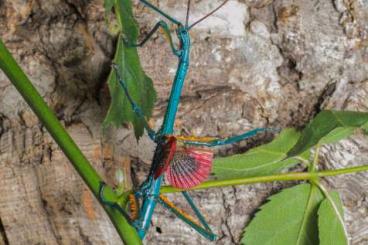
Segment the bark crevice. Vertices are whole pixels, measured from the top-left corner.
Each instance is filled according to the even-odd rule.
[[[10,245],[8,238],[6,234],[6,231],[4,227],[0,216],[0,241],[3,241],[5,245]]]

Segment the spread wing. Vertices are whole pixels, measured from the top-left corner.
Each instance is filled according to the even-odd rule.
[[[173,186],[179,188],[186,189],[191,188],[201,183],[208,178],[211,170],[213,158],[213,152],[207,150],[195,148],[185,148],[180,151],[176,151],[170,163],[167,168],[166,173],[166,177],[169,183]]]

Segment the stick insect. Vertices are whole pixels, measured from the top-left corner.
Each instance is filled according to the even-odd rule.
[[[235,143],[244,140],[269,129],[265,128],[257,128],[240,135],[222,139],[218,138],[177,136],[173,135],[174,123],[183,85],[188,71],[191,45],[189,33],[191,29],[224,6],[229,1],[226,0],[205,16],[189,25],[189,20],[191,1],[187,2],[185,25],[146,0],[140,0],[140,2],[163,17],[175,26],[176,35],[179,41],[179,45],[175,46],[168,23],[162,20],[158,22],[142,41],[136,44],[124,42],[129,47],[141,47],[148,41],[157,30],[161,29],[168,38],[172,52],[178,59],[178,67],[173,82],[171,93],[161,129],[157,133],[150,127],[142,110],[129,94],[128,86],[122,78],[118,65],[112,64],[113,70],[133,110],[144,122],[144,126],[150,138],[157,144],[149,173],[145,181],[129,198],[130,213],[118,203],[110,202],[104,198],[104,190],[105,184],[101,183],[99,196],[103,204],[119,210],[136,229],[139,235],[143,239],[148,231],[154,210],[157,203],[164,206],[206,238],[210,240],[215,240],[216,236],[212,231],[199,210],[186,190],[206,179],[210,171],[213,153],[205,148]],[[160,189],[166,173],[170,184],[183,190],[183,195],[196,216],[197,220],[182,210],[178,208],[166,197],[160,194]],[[141,199],[141,208],[138,207],[137,199]]]

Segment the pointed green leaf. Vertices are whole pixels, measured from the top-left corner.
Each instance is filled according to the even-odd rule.
[[[329,134],[337,128],[357,128],[362,126],[368,122],[368,113],[348,111],[322,111],[309,123],[303,131],[301,136],[296,145],[292,148],[288,154],[289,157],[298,155],[314,146],[324,137],[329,135],[330,139],[333,135]],[[341,133],[341,131],[337,129],[336,133]],[[340,139],[342,137],[336,137]]]
[[[287,155],[287,152],[293,147],[301,135],[295,129],[286,129],[281,132],[279,136],[270,143],[252,149],[243,154],[239,154],[226,157],[216,158],[214,161],[213,172],[217,178],[222,179],[236,178],[272,174],[301,161],[294,158],[283,160]]]
[[[130,95],[138,106],[139,105],[147,119],[151,116],[154,103],[156,99],[156,93],[154,89],[152,81],[144,72],[141,66],[136,47],[126,46],[121,37],[118,38],[117,48],[114,60],[114,63],[118,65],[122,78],[126,84]],[[104,122],[104,127],[112,124],[118,127],[125,123],[129,122],[133,124],[135,133],[137,139],[143,134],[144,128],[143,119],[135,114],[121,86],[116,78],[115,72],[113,71],[109,74],[108,83],[111,96],[111,104]],[[116,1],[114,7],[122,33],[129,43],[136,43],[138,34],[138,26],[133,16],[132,11],[131,1],[127,0],[123,0],[119,1]]]
[[[343,206],[340,198],[338,192],[332,192],[331,197],[333,203],[327,198],[324,199],[321,204],[318,211],[318,219],[319,235],[320,245],[347,245],[348,241],[346,235],[346,233],[343,222]]]
[[[244,235],[241,241],[242,244],[251,245],[255,244],[264,245],[283,245],[287,244],[300,245],[318,245],[317,211],[320,204],[323,199],[323,195],[316,186],[308,184],[303,184],[290,188],[286,189],[277,194],[272,196],[267,203],[262,206],[248,226],[246,227]]]

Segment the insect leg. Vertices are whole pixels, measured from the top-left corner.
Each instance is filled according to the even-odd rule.
[[[162,195],[160,195],[158,199],[158,202],[164,207],[176,215],[176,216],[189,225],[193,228],[200,234],[209,240],[212,241],[216,240],[216,236],[212,231],[207,229],[207,227],[203,227],[187,213],[183,210],[174,205],[166,196]]]
[[[169,20],[175,24],[180,25],[182,25],[181,22],[172,17],[161,10],[157,7],[152,4],[148,1],[144,0],[140,0],[140,2],[141,2],[147,6],[148,7],[155,11]]]
[[[197,207],[194,203],[193,199],[191,197],[188,192],[185,191],[181,193],[183,194],[183,195],[187,201],[198,218],[201,223],[206,229],[207,230],[212,232],[209,226],[205,220],[205,219]]]
[[[170,29],[167,23],[166,22],[161,20],[162,21],[157,22],[150,32],[145,36],[143,40],[136,44],[132,44],[127,41],[128,40],[123,39],[124,42],[127,46],[132,47],[142,47],[152,36],[160,27],[163,30],[164,34],[169,42],[172,52],[177,56],[181,55],[180,54],[180,51],[175,47],[170,31]]]
[[[208,141],[194,141],[190,140],[188,141],[184,140],[183,142],[188,145],[201,146],[212,147],[230,144],[236,143],[249,138],[253,137],[258,133],[267,131],[278,132],[279,130],[271,128],[257,128],[250,131],[243,133],[243,134],[230,137],[222,139],[215,139]]]

